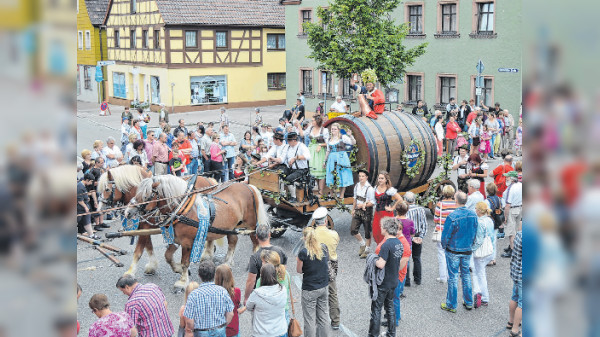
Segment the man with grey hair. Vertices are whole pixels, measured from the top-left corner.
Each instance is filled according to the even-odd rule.
[[[346,103],[343,101],[341,96],[337,96],[335,102],[331,104],[329,111],[334,112],[346,113]]]
[[[106,158],[106,166],[104,166],[108,168],[110,167],[114,167],[118,166],[117,157],[120,154],[122,157],[122,153],[121,151],[115,144],[115,139],[112,137],[108,137],[106,142],[106,146],[102,150],[103,153]]]
[[[391,217],[386,217],[381,220],[382,233],[385,238],[378,255],[379,257],[375,263],[376,267],[385,270],[384,279],[377,288],[377,298],[371,304],[371,315],[368,336],[375,337],[380,335],[381,317],[381,309],[385,307],[386,317],[388,318],[387,337],[396,336],[396,324],[395,309],[393,301],[394,297],[394,293],[399,281],[399,273],[400,261],[404,252],[404,248],[401,242],[396,236],[398,229],[398,225],[395,218]]]
[[[283,250],[279,247],[271,245],[270,241],[271,231],[270,225],[260,224],[256,228],[255,233],[258,243],[259,248],[255,253],[250,256],[248,267],[248,275],[246,283],[244,298],[244,306],[245,304],[256,285],[257,275],[259,275],[262,266],[261,253],[266,250],[271,250],[277,252],[280,257],[281,264],[287,264],[287,257]]]
[[[262,125],[263,119],[262,121],[262,116],[260,112],[260,108],[255,108],[255,117],[253,126],[259,127]]]
[[[455,313],[457,304],[458,277],[460,272],[461,277],[463,294],[463,304],[467,310],[473,309],[473,300],[471,278],[469,267],[478,226],[478,218],[475,212],[466,208],[467,196],[464,192],[460,191],[455,194],[455,201],[458,208],[447,216],[441,238],[441,245],[445,250],[448,273],[448,287],[446,300],[441,305],[441,309]]]
[[[412,245],[413,277],[415,285],[420,285],[422,272],[421,257],[423,239],[427,233],[427,219],[425,209],[424,207],[416,204],[416,197],[414,193],[409,191],[404,196],[404,200],[409,204],[409,209],[406,215],[408,219],[413,221],[416,232],[412,239],[413,244]],[[408,282],[410,275],[410,271],[408,268],[406,277]]]
[[[467,181],[467,186],[468,194],[467,201],[465,206],[466,208],[475,212],[475,207],[478,202],[484,201],[484,197],[479,190],[480,186],[480,181],[476,179],[471,179]]]

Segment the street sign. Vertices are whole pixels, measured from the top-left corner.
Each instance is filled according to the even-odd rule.
[[[114,61],[98,61],[97,64],[98,66],[102,66],[113,65],[117,63]]]
[[[516,68],[498,68],[498,72],[503,72],[518,73],[519,70]]]
[[[482,73],[483,72],[485,68],[483,63],[480,59],[477,65],[476,64],[476,68],[478,72],[478,73]]]
[[[476,90],[475,94],[477,95],[475,96],[479,96],[482,95],[482,89],[481,87],[477,87]]]
[[[483,76],[477,76],[476,79],[476,87],[484,87],[484,80]]]
[[[102,82],[103,80],[103,76],[102,67],[98,65],[96,66],[95,81],[98,82]]]

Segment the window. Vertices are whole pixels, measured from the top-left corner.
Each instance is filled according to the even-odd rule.
[[[285,89],[286,87],[286,74],[284,73],[270,73],[267,75],[268,89]]]
[[[91,35],[89,30],[86,30],[85,33],[85,46],[87,50],[91,50]]]
[[[137,7],[137,1],[135,0],[131,0],[130,5],[130,13],[136,13]]]
[[[113,72],[113,95],[114,97],[126,99],[126,91],[125,78],[125,74],[123,73],[117,72]]]
[[[267,34],[267,50],[285,50],[285,34]]]
[[[305,22],[312,22],[312,10],[301,10],[301,24],[300,31],[301,35],[306,35],[306,33],[303,26]]]
[[[442,10],[442,33],[457,33],[457,21],[456,4],[444,4],[441,6]]]
[[[216,47],[219,48],[227,48],[228,46],[227,36],[227,32],[225,31],[217,31],[216,34]]]
[[[92,90],[91,85],[91,77],[90,73],[91,69],[91,66],[84,66],[84,89],[88,90]]]
[[[78,49],[83,50],[83,33],[82,31],[78,31]]]
[[[444,105],[448,104],[451,97],[456,97],[456,77],[440,77],[440,95],[439,100],[440,104]]]
[[[130,48],[133,49],[137,47],[136,44],[136,31],[134,30],[130,30]]]
[[[160,102],[160,86],[159,77],[157,76],[150,76],[151,94],[151,103],[155,104],[159,104]]]
[[[353,98],[352,97],[350,89],[350,79],[343,79],[342,82],[342,97],[345,99]]]
[[[302,91],[303,91],[305,95],[312,95],[313,93],[312,88],[313,90],[313,71],[311,70],[301,70],[302,87]]]
[[[320,90],[319,94],[321,95],[326,94],[330,96],[334,95],[333,94],[332,81],[332,73],[330,72],[322,71],[320,72],[319,85]]]
[[[186,35],[185,46],[187,48],[195,48],[198,46],[197,39],[197,31],[186,31]]]
[[[418,75],[407,75],[407,82],[408,88],[407,97],[407,101],[411,102],[415,102],[423,98],[421,97],[422,83],[422,76]]]
[[[160,49],[160,30],[154,30],[154,49]]]
[[[422,34],[423,32],[423,24],[422,5],[410,5],[412,6],[408,6],[409,12],[409,18],[410,28],[409,33],[412,34]]]
[[[149,37],[148,30],[143,30],[142,33],[142,38],[143,38],[142,42],[142,46],[145,50],[146,49],[149,47]]]
[[[114,33],[114,44],[115,48],[120,48],[120,33],[119,29],[116,29]]]
[[[492,34],[494,29],[494,3],[478,3],[478,17],[477,32],[480,34]]]
[[[223,76],[196,76],[190,78],[191,88],[191,104],[227,103],[227,83],[226,76],[222,75]]]

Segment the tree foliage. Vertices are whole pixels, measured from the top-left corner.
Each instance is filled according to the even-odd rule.
[[[408,49],[402,43],[408,32],[408,26],[404,24],[396,24],[392,18],[392,11],[400,4],[401,0],[333,0],[329,8],[317,8],[317,23],[306,22],[303,27],[308,35],[308,43],[312,51],[308,57],[317,61],[320,69],[330,70],[340,78],[348,78],[355,73],[360,73],[364,70],[370,68],[374,69],[380,82],[384,85],[396,82],[405,74],[407,66],[412,65],[418,56],[424,54],[427,43]]]

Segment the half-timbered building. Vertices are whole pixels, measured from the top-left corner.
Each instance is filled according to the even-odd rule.
[[[153,110],[161,103],[175,107],[175,112],[214,109],[214,105],[234,107],[280,104],[285,103],[285,49],[284,10],[277,0],[111,0],[106,23],[107,31],[108,59],[117,63],[108,67],[109,94],[111,102],[126,105],[134,101],[151,103]]]

